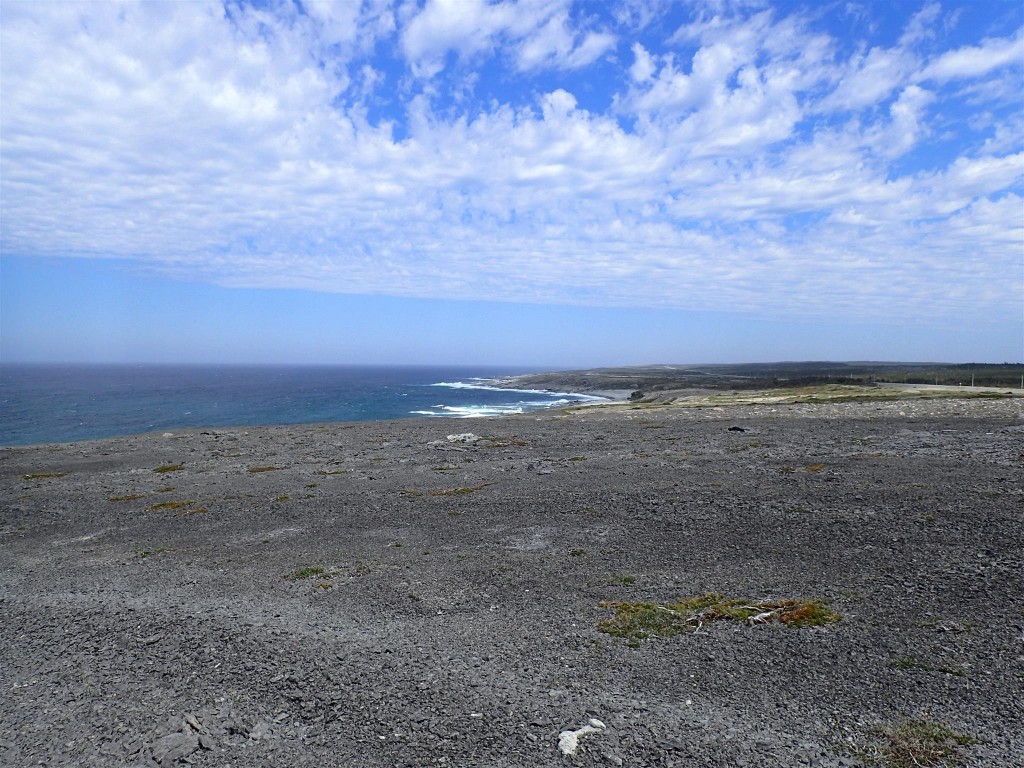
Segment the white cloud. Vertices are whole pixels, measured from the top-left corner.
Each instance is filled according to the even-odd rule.
[[[813,19],[767,12],[699,17],[668,44],[586,16],[568,2],[465,2],[393,10],[384,4],[306,6],[307,14],[211,3],[113,5],[16,4],[3,6],[0,128],[3,254],[129,258],[170,274],[226,284],[416,296],[864,315],[979,307],[993,315],[1019,308],[1020,285],[1005,276],[1020,266],[1021,114],[980,90],[975,97],[993,111],[975,126],[951,110],[943,73],[972,71],[979,85],[1002,64],[982,71],[958,51],[933,56],[926,80],[916,53],[868,46],[846,59]],[[501,81],[478,71],[468,83],[443,67],[449,54],[494,57],[506,79],[527,85],[504,100]],[[617,94],[588,79],[588,66],[620,43],[633,51],[618,67]],[[1008,38],[994,38],[970,49],[991,64]],[[928,17],[919,26],[908,39],[925,41]],[[983,267],[963,265],[966,252],[980,255]],[[473,97],[486,84],[487,102]]]
[[[575,28],[569,17],[569,3],[563,0],[538,0],[534,2],[511,0],[491,3],[484,0],[428,0],[426,6],[410,20],[402,34],[403,50],[417,75],[428,78],[437,75],[445,67],[445,56],[452,51],[465,58],[492,51],[506,40],[512,43],[512,59],[520,70],[526,71],[541,68],[572,69],[590,64],[615,45],[615,36],[604,32]]]
[[[1020,68],[1024,63],[1024,27],[1011,38],[999,38],[986,40],[980,46],[967,46],[942,54],[926,66],[920,76],[924,80],[932,79],[943,82],[955,79],[979,77],[999,68],[1014,65]]]
[[[926,3],[910,20],[906,26],[899,40],[899,46],[910,46],[920,41],[935,36],[932,27],[940,18],[942,11],[940,3]]]
[[[882,49],[876,47],[850,61],[841,76],[837,87],[823,102],[823,109],[857,110],[883,101],[907,81],[918,65],[916,57],[904,49]]]
[[[632,50],[634,57],[634,62],[630,69],[630,75],[635,82],[641,83],[649,80],[656,70],[656,67],[650,54],[640,43],[634,43]]]

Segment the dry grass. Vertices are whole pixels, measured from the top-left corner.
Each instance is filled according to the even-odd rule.
[[[857,757],[868,766],[876,766],[888,768],[951,768],[962,765],[965,760],[959,749],[975,742],[973,737],[957,733],[938,723],[921,719],[911,719],[877,728],[869,741],[857,750]]]
[[[157,503],[150,506],[149,509],[154,511],[165,510],[175,510],[190,506],[196,503],[194,500],[188,500],[186,501],[172,501]]]
[[[732,621],[750,624],[780,623],[792,627],[820,626],[838,621],[841,617],[819,600],[798,600],[794,599],[753,601],[745,599],[725,598],[717,594],[708,594],[703,596],[687,598],[668,605],[640,602],[602,602],[601,606],[615,611],[615,617],[599,623],[598,628],[602,632],[636,641],[657,635],[670,636],[694,631],[706,624],[721,621]]]

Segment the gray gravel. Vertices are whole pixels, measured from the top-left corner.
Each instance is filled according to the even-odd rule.
[[[978,740],[962,751],[970,766],[1024,766],[1024,431],[1021,400],[937,400],[703,409],[586,409],[566,415],[206,430],[0,451],[0,765],[392,766],[852,766],[876,727],[910,718],[929,718]],[[665,601],[711,592],[752,598],[821,597],[844,616],[841,622],[820,629],[712,624],[688,635],[630,644],[597,631],[605,600]],[[583,727],[593,717],[607,727],[583,736],[574,756],[560,754],[558,732]],[[492,439],[448,440],[448,435],[469,431]]]

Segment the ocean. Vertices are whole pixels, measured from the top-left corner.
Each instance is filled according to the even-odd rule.
[[[465,418],[527,412],[562,405],[573,400],[600,399],[578,394],[502,389],[488,386],[488,380],[530,372],[524,369],[459,367],[163,365],[51,365],[9,364],[0,366],[0,446],[77,441],[148,432],[200,427],[248,426],[416,418]]]

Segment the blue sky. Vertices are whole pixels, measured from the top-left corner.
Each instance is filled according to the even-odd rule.
[[[1024,357],[1024,15],[1019,2],[813,3],[515,0],[308,2],[71,3],[0,2],[0,360],[173,362],[484,363],[561,367],[666,362],[728,362],[806,359],[1021,361]]]

